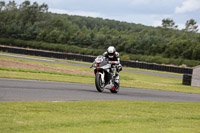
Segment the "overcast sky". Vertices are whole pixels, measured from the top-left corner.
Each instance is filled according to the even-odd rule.
[[[45,3],[49,5],[49,11],[59,13],[66,13],[72,15],[78,15],[85,16],[98,17],[117,20],[129,22],[138,23],[145,25],[154,26],[160,26],[163,18],[172,18],[181,30],[183,27],[184,29],[186,21],[192,18],[196,20],[198,24],[200,30],[200,0],[30,0],[31,2],[36,1],[41,4]],[[17,4],[21,4],[24,0],[15,0]],[[9,0],[5,0],[6,4]]]

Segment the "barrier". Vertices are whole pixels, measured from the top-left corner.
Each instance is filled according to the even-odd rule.
[[[124,66],[138,68],[153,70],[163,71],[170,72],[178,73],[183,74],[192,74],[193,70],[192,68],[185,68],[173,66],[162,65],[158,64],[148,63],[139,62],[127,61],[121,61],[121,64]]]
[[[96,57],[95,56],[83,55],[78,54],[66,53],[57,52],[41,50],[24,48],[7,46],[3,45],[0,45],[0,51],[12,53],[22,54],[29,55],[39,56],[57,58],[62,59],[75,60],[89,62],[93,62]],[[192,68],[184,68],[180,67],[163,65],[157,64],[140,62],[132,61],[121,61],[122,66],[132,67],[137,68],[147,69],[154,70],[170,72],[178,73],[183,74],[192,74],[193,70]]]
[[[193,68],[192,81],[191,85],[193,86],[200,87],[200,66],[197,66]]]
[[[185,85],[191,85],[192,77],[192,75],[186,74],[183,75],[183,80],[182,84]]]

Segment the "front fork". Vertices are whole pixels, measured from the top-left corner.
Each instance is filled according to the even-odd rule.
[[[100,74],[101,76],[101,80],[104,85],[105,83],[105,73],[103,69],[103,73],[98,71],[97,69],[96,74]]]
[[[105,84],[105,72],[103,70],[103,73],[99,72],[98,72],[101,76],[102,83]]]

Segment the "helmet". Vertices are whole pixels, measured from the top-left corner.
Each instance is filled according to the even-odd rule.
[[[108,47],[107,51],[108,55],[109,58],[113,58],[116,50],[115,49],[113,46],[109,46],[111,47]]]

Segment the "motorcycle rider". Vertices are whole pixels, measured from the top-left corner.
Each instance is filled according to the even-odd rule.
[[[112,64],[112,66],[116,65],[116,71],[115,76],[116,78],[115,79],[119,81],[119,73],[122,69],[122,65],[120,63],[120,58],[119,54],[116,50],[114,46],[109,46],[106,53],[105,51],[103,55],[103,56],[107,58],[110,64]]]

